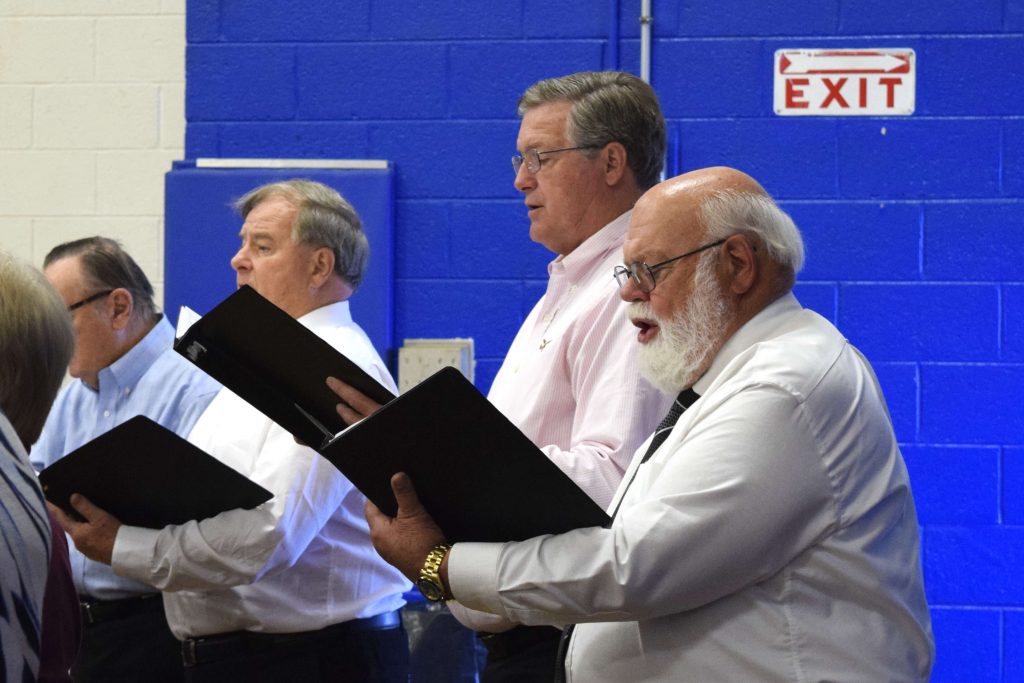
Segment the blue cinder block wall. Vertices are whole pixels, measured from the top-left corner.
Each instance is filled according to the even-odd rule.
[[[803,302],[834,321],[873,363],[883,384],[912,478],[921,523],[924,563],[937,643],[936,681],[1024,681],[1024,283],[1024,0],[820,0],[808,4],[779,0],[654,0],[652,81],[662,101],[674,143],[669,163],[676,172],[720,163],[748,170],[791,211],[806,236],[809,261],[796,290]],[[639,72],[639,0],[577,2],[569,0],[343,0],[188,0],[186,156],[385,158],[397,168],[396,338],[470,336],[476,340],[479,386],[486,390],[521,319],[542,292],[549,253],[528,241],[525,212],[512,184],[516,97],[536,79],[582,70],[615,68]],[[917,51],[917,111],[904,118],[778,118],[772,108],[772,56],[778,48],[910,47]]]

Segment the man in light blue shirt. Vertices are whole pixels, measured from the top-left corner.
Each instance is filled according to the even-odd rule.
[[[41,470],[75,449],[134,416],[142,414],[185,437],[220,388],[217,383],[173,351],[174,329],[154,305],[152,286],[138,264],[113,240],[94,236],[54,247],[44,260],[44,274],[60,294],[71,313],[76,342],[68,373],[77,379],[63,389],[54,404],[41,435],[29,454],[33,465]],[[83,640],[74,672],[76,681],[116,680],[123,681],[181,681],[182,673],[179,645],[167,626],[160,593],[147,585],[116,576],[109,566],[88,559],[72,547],[71,558],[74,577],[82,605]]]

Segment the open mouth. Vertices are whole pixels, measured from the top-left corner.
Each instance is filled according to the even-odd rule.
[[[637,327],[639,331],[636,339],[641,343],[646,343],[652,339],[657,333],[659,328],[657,324],[651,321],[643,319],[632,319],[631,321],[633,325]]]

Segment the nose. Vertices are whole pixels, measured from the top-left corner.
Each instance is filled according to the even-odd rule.
[[[619,289],[619,295],[622,300],[627,303],[631,303],[639,301],[648,301],[650,298],[650,293],[645,293],[639,288],[631,277],[630,277],[623,286]]]
[[[536,182],[535,175],[528,170],[526,161],[524,160],[516,173],[514,181],[514,185],[517,190],[524,193],[529,189],[536,186]]]
[[[245,246],[243,245],[230,260],[231,267],[238,273],[248,270],[250,267],[250,263],[248,258],[245,254]]]

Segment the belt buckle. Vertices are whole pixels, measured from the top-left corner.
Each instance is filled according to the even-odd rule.
[[[86,623],[92,625],[96,623],[96,616],[93,611],[93,603],[86,601],[80,602],[81,610],[84,614]]]

